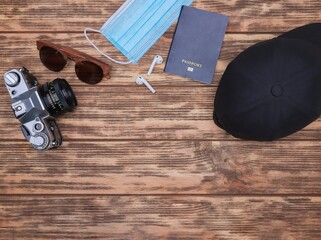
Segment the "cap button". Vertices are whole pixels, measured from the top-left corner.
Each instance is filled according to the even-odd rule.
[[[271,94],[275,97],[279,97],[283,94],[284,90],[282,86],[280,85],[276,85],[272,86],[271,90]]]

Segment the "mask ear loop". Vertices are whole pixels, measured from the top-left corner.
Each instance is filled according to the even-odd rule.
[[[84,30],[84,34],[86,38],[93,47],[104,56],[110,60],[116,63],[120,64],[127,65],[133,62],[133,60],[126,62],[119,61],[112,58],[100,50],[92,41],[93,40],[90,40],[87,34],[87,30],[94,32],[101,33],[100,31],[95,29],[89,28],[85,28]]]

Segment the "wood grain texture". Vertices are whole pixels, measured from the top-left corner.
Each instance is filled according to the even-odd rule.
[[[0,142],[0,193],[9,194],[63,194],[67,193],[78,194],[229,194],[233,195],[242,194],[321,194],[321,142],[280,142],[266,143],[246,142],[174,141],[121,141],[111,142],[69,141],[64,143],[61,149],[42,153],[30,151],[30,146],[24,142],[6,143]]]
[[[232,197],[216,197],[172,196],[163,197],[151,196],[55,196],[51,197],[31,196],[1,196],[0,239],[4,240],[33,239],[150,239],[220,239],[224,240],[255,239],[287,240],[300,239],[321,239],[321,227],[320,223],[321,207],[321,197],[315,197]]]
[[[106,2],[98,0],[56,1],[54,5],[50,0],[41,1],[33,0],[2,0],[0,4],[0,21],[4,23],[0,25],[0,31],[35,31],[39,32],[44,31],[82,31],[84,27],[91,27],[99,29],[105,22],[121,5],[125,1],[118,1],[114,0]],[[229,1],[219,0],[215,1],[203,0],[197,0],[191,5],[198,8],[220,13],[230,16],[230,20],[228,30],[230,32],[282,32],[298,26],[313,22],[321,21],[321,14],[319,10],[321,6],[320,0],[277,0],[271,1],[249,0],[233,0]]]
[[[257,42],[272,38],[276,35],[268,34],[228,34],[224,43],[213,84],[209,86],[184,78],[162,73],[163,66],[157,66],[153,74],[149,79],[150,83],[156,88],[156,95],[151,95],[145,87],[138,87],[135,83],[135,77],[146,72],[154,55],[159,54],[166,56],[171,42],[171,35],[165,35],[142,60],[139,64],[122,67],[113,64],[112,78],[103,80],[100,84],[93,86],[86,85],[78,80],[74,71],[73,62],[60,73],[54,73],[45,68],[40,61],[35,44],[35,39],[54,39],[56,43],[64,44],[93,55],[99,57],[98,53],[91,47],[82,34],[1,34],[0,46],[3,57],[0,61],[0,70],[4,72],[14,67],[26,66],[38,78],[41,83],[60,77],[66,78],[72,85],[78,99],[79,105],[76,111],[60,118],[58,122],[66,139],[200,139],[216,140],[221,139],[234,139],[223,131],[215,126],[212,120],[214,94],[220,78],[228,63],[240,52],[249,46]],[[0,84],[0,110],[3,114],[0,124],[7,126],[2,130],[0,137],[4,139],[23,139],[16,120],[13,119],[9,105],[10,99],[4,86]],[[299,133],[292,135],[287,139],[308,139],[315,140],[321,138],[320,131],[321,121],[318,120]],[[113,47],[113,57],[119,55]]]
[[[63,135],[67,139],[98,139],[102,140],[129,139],[157,139],[161,140],[168,139],[230,140],[234,138],[223,130],[217,127],[212,120],[214,96],[216,89],[208,87],[204,88],[182,87],[176,89],[168,87],[159,87],[155,95],[148,93],[148,89],[144,87],[106,87],[98,86],[76,86],[73,88],[78,100],[78,106],[76,110],[58,118],[57,121]],[[10,105],[10,97],[2,85],[0,91],[0,110],[3,114],[0,120],[0,125],[7,127],[1,129],[1,139],[24,139],[19,126],[19,122],[14,117]],[[321,118],[302,130],[284,139],[304,139],[317,140],[321,139]]]
[[[212,120],[213,101],[219,81],[228,63],[242,51],[255,43],[275,37],[283,32],[308,23],[321,21],[321,4],[319,0],[276,0],[270,1],[248,0],[215,1],[197,0],[191,6],[231,16],[213,83],[206,85],[187,79],[163,73],[164,64],[156,67],[152,75],[148,79],[157,91],[156,95],[151,95],[145,87],[135,85],[136,75],[145,75],[154,56],[159,54],[166,58],[172,39],[175,25],[171,27],[136,65],[120,66],[113,63],[112,78],[94,86],[89,86],[79,81],[75,75],[73,62],[60,73],[50,72],[41,64],[36,47],[36,39],[45,39],[77,49],[100,59],[105,60],[86,40],[82,33],[84,27],[99,28],[119,7],[124,1],[81,0],[71,1],[1,0],[0,5],[0,75],[10,69],[25,66],[43,83],[59,77],[65,78],[72,84],[80,105],[76,111],[56,119],[65,140],[61,148],[46,152],[37,152],[24,140],[17,121],[12,115],[9,96],[3,84],[0,84],[0,240],[39,239],[234,239],[292,240],[296,239],[321,240],[321,118],[296,134],[275,142],[254,142],[237,140],[216,127]],[[115,58],[120,58],[120,53],[100,35],[90,33],[91,37],[103,50]]]

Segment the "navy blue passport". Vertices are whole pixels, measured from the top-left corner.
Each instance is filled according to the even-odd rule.
[[[212,81],[226,30],[229,18],[227,16],[198,9],[191,7],[183,6],[181,12],[173,39],[169,54],[165,68],[165,72],[193,79],[205,83],[210,84]]]

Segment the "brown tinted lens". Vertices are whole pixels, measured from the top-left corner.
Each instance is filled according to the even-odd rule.
[[[81,61],[83,62],[78,62],[75,66],[75,70],[77,75],[80,80],[86,83],[91,84],[96,84],[101,81],[104,75],[103,76],[103,71],[101,67],[94,63],[87,61]]]
[[[49,69],[53,71],[58,72],[62,70],[65,66],[67,62],[64,58],[61,53],[60,53],[56,50],[50,47],[42,47],[39,52],[42,63]]]

